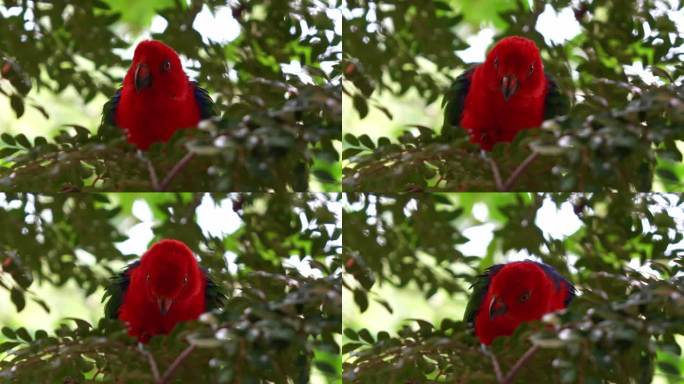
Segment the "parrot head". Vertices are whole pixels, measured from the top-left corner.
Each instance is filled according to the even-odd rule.
[[[127,84],[135,88],[136,93],[140,94],[152,92],[158,94],[163,94],[173,98],[178,97],[178,94],[187,88],[187,76],[183,70],[179,56],[172,48],[161,42],[153,40],[147,40],[139,43],[136,48],[131,66],[128,71],[124,80],[124,84]]]
[[[497,273],[491,284],[491,293],[489,301],[485,303],[489,318],[494,321],[508,319],[514,319],[518,321],[528,321],[539,319],[544,313],[548,312],[548,304],[555,291],[555,287],[541,268],[534,263],[520,262],[518,263],[511,263]]]
[[[184,243],[174,240],[162,240],[153,245],[141,259],[142,278],[144,278],[145,290],[148,301],[157,306],[162,315],[166,315],[175,303],[195,295],[201,288],[201,274],[196,261],[190,249]]]
[[[501,92],[505,101],[507,101],[516,94],[534,94],[543,89],[544,81],[544,75],[543,66],[538,48],[532,40],[517,36],[510,36],[499,41],[486,57],[486,68],[490,73],[489,88]]]

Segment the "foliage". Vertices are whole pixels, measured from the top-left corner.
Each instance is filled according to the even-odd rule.
[[[17,312],[24,310],[26,298],[39,301],[49,312],[50,304],[33,292],[33,281],[60,286],[74,280],[83,291],[82,300],[107,283],[114,272],[112,262],[130,261],[139,255],[122,255],[114,245],[128,238],[113,224],[128,219],[133,201],[145,199],[155,213],[154,240],[173,238],[183,241],[199,256],[201,263],[228,294],[229,300],[224,309],[203,315],[199,321],[182,324],[167,337],[155,337],[142,351],[119,322],[102,320],[97,325],[78,318],[68,318],[56,329],[39,329],[33,335],[23,327],[3,326],[0,347],[0,381],[23,383],[48,382],[157,382],[148,355],[155,361],[161,376],[180,359],[166,382],[302,382],[308,382],[314,366],[334,383],[341,373],[338,340],[341,329],[340,234],[340,212],[334,211],[336,196],[287,194],[211,195],[196,194],[90,195],[54,195],[10,194],[0,213],[0,222],[5,230],[2,234],[0,289],[8,289]],[[194,222],[200,201],[220,202],[227,197],[242,221],[236,231],[224,236],[211,235]],[[312,273],[305,273],[284,261],[293,256],[311,267]],[[237,271],[230,272],[224,256],[234,252]],[[94,263],[85,263],[78,255],[84,252],[94,256]]]
[[[522,134],[511,144],[498,144],[490,155],[506,179],[530,156],[539,157],[508,187],[522,191],[650,191],[657,180],[668,190],[680,190],[682,169],[681,141],[684,137],[680,128],[684,122],[684,68],[681,49],[684,38],[665,11],[681,12],[681,2],[676,10],[660,1],[583,1],[570,5],[568,1],[557,0],[548,2],[534,1],[531,9],[522,1],[513,9],[505,7],[500,16],[504,22],[495,39],[514,34],[532,38],[540,48],[546,70],[556,78],[560,87],[576,103],[569,115],[548,121],[539,129]],[[348,5],[352,10],[345,19],[343,68],[345,74],[344,91],[362,120],[373,106],[392,119],[393,111],[376,100],[381,94],[404,95],[410,91],[418,93],[427,106],[446,95],[455,69],[464,70],[468,67],[455,53],[469,47],[462,39],[463,15],[448,1],[434,1],[428,4],[386,0],[355,0]],[[496,182],[487,160],[482,158],[478,147],[468,143],[466,136],[447,141],[439,137],[437,127],[408,124],[396,142],[384,136],[374,142],[369,136],[346,133],[343,154],[344,189],[349,191],[492,190],[503,189]],[[562,45],[548,44],[535,27],[546,4],[558,11],[571,6],[582,32]],[[657,82],[647,83],[639,76],[627,74],[625,67],[638,62],[655,75]],[[472,12],[471,7],[463,6],[462,12]],[[370,11],[375,17],[364,17]]]
[[[499,194],[477,195],[412,194],[390,195],[350,194],[343,213],[344,294],[350,294],[361,312],[367,312],[371,298],[392,312],[394,298],[378,295],[377,288],[383,284],[401,288],[416,287],[427,301],[439,291],[451,297],[470,294],[469,285],[488,266],[505,260],[500,255],[520,254],[535,257],[553,266],[576,285],[580,293],[567,310],[519,328],[512,337],[495,339],[490,349],[506,374],[526,351],[535,353],[523,364],[515,377],[520,382],[576,383],[583,382],[650,383],[655,372],[675,384],[683,378],[684,362],[681,358],[681,338],[684,333],[684,250],[682,246],[684,223],[684,200],[677,196],[650,194],[631,195],[619,194]],[[343,378],[349,382],[445,382],[486,383],[497,382],[493,365],[472,331],[461,319],[444,319],[436,323],[423,319],[418,312],[398,330],[386,329],[374,334],[362,326],[350,326],[345,319]],[[535,219],[544,203],[559,207],[569,202],[581,224],[575,233],[560,238],[548,235]],[[464,233],[468,228],[490,222],[496,227],[484,258],[465,254],[456,247],[468,240]],[[485,204],[490,214],[483,223],[472,214],[474,204]]]
[[[121,32],[125,26],[137,31],[148,27],[154,13],[169,23],[163,33],[153,33],[151,37],[166,42],[192,63],[198,81],[214,97],[221,117],[200,124],[201,129],[182,133],[169,145],[158,145],[145,155],[159,173],[159,181],[171,174],[168,183],[155,183],[146,161],[138,156],[134,147],[126,144],[121,131],[93,133],[98,127],[84,127],[52,119],[53,124],[62,128],[53,140],[38,136],[31,143],[24,134],[3,135],[0,147],[0,183],[4,190],[32,191],[39,182],[41,191],[79,190],[134,191],[163,189],[229,191],[289,190],[304,191],[311,185],[318,189],[339,190],[340,173],[336,146],[340,141],[341,105],[339,62],[341,38],[327,12],[339,5],[327,6],[315,1],[287,2],[278,1],[200,2],[140,2],[132,8],[115,1],[4,2],[9,16],[0,21],[0,60],[2,93],[9,98],[18,119],[28,105],[37,108],[48,118],[47,109],[32,100],[30,89],[45,89],[59,95],[72,86],[86,103],[99,94],[111,97],[121,82],[121,73],[131,63],[113,53],[134,43]],[[192,26],[204,6],[213,11],[228,6],[241,28],[239,36],[229,44],[203,38]],[[287,73],[280,67],[295,60],[301,63],[303,76]],[[139,13],[135,18],[128,14],[135,11]],[[321,64],[331,64],[331,70]]]

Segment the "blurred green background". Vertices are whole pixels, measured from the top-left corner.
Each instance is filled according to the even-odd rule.
[[[580,293],[567,314],[549,322],[576,330],[554,348],[544,349],[538,354],[544,357],[524,368],[518,382],[628,382],[679,383],[684,378],[682,294],[684,271],[684,202],[679,195],[643,194],[639,195],[563,194],[460,193],[456,194],[347,194],[343,211],[345,272],[343,280],[344,382],[414,381],[461,382],[495,382],[489,360],[479,350],[479,343],[462,319],[474,277],[493,264],[530,259],[544,262],[553,266],[576,285]],[[505,345],[495,343],[492,348],[508,368],[527,348],[530,329],[511,338]],[[632,354],[650,348],[658,353],[635,363]],[[640,302],[639,310],[627,309],[641,293],[659,291]],[[613,338],[623,330],[634,338],[618,346]],[[613,363],[593,365],[602,356],[611,356]],[[655,373],[651,373],[645,361],[655,361]],[[556,340],[559,333],[552,331],[544,336]],[[605,321],[598,320],[592,313],[600,313]]]

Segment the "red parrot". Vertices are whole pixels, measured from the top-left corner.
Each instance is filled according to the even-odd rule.
[[[196,127],[199,121],[215,115],[214,104],[206,91],[189,80],[183,69],[178,54],[170,47],[161,42],[153,40],[146,40],[137,45],[131,65],[124,78],[122,86],[104,107],[102,126],[116,125],[125,131],[129,142],[142,150],[148,149],[151,144],[157,142],[165,142],[179,129]]]
[[[226,298],[219,288],[200,267],[190,249],[182,242],[175,240],[161,240],[151,246],[141,259],[127,266],[121,273],[114,277],[104,296],[103,301],[109,297],[105,310],[106,318],[117,318],[126,323],[129,335],[146,344],[152,335],[169,333],[177,323],[196,319],[203,313],[222,306]]]
[[[542,263],[531,261],[521,261],[505,264],[498,264],[488,268],[484,274],[480,275],[473,285],[473,294],[466,307],[464,321],[474,326],[475,333],[482,344],[489,345],[496,337],[511,335],[521,323],[537,320],[547,313],[566,308],[575,295],[575,288],[569,281],[564,278],[552,267]]]
[[[469,134],[471,143],[478,144],[483,150],[490,151],[496,142],[511,142],[519,131],[540,126],[545,119],[567,113],[569,103],[568,98],[561,94],[555,82],[545,73],[538,48],[532,40],[518,36],[510,36],[499,41],[489,53],[484,63],[472,67],[456,79],[444,101],[445,109],[444,126],[442,130],[442,136],[450,140],[456,133],[455,127],[460,126]]]

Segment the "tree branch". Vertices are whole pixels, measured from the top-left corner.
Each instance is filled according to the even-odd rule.
[[[174,372],[180,365],[190,354],[195,349],[195,345],[191,344],[184,350],[181,353],[173,362],[165,372],[163,376],[160,380],[157,380],[158,384],[163,384],[167,383],[170,379]]]
[[[159,191],[160,185],[159,187],[158,177],[155,169],[152,163],[142,151],[138,149],[137,156],[146,164],[150,180],[153,190]]]
[[[496,378],[498,383],[503,383],[503,377],[500,366],[496,357],[488,348],[488,347],[483,344],[481,344],[481,350],[484,354],[488,356],[492,362]]]
[[[492,170],[492,174],[494,174],[494,182],[496,185],[496,189],[500,191],[504,191],[504,185],[502,181],[501,180],[501,172],[499,171],[499,167],[500,166],[496,165],[496,161],[488,156],[485,156],[485,158],[489,164],[489,166]]]
[[[160,382],[160,377],[158,367],[154,358],[150,352],[146,350],[142,343],[138,343],[138,349],[147,359],[151,369],[155,382],[158,383]]]
[[[521,175],[536,159],[539,155],[539,152],[535,152],[533,151],[514,171],[511,175],[503,185],[503,189],[500,191],[509,191],[510,189]]]
[[[164,191],[175,177],[192,159],[195,155],[194,152],[189,152],[177,163],[167,175],[164,179],[161,184],[158,185],[157,191]]]
[[[530,359],[539,349],[539,345],[534,344],[530,349],[528,349],[525,353],[515,364],[511,369],[506,376],[503,381],[500,381],[501,384],[511,384],[515,376],[518,372]]]

